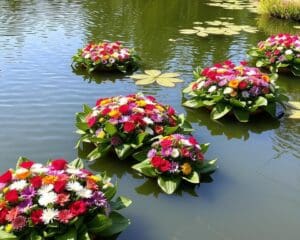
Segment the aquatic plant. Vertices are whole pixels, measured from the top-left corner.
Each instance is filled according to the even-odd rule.
[[[218,119],[230,113],[234,115],[240,122],[248,122],[250,114],[257,113],[263,111],[267,111],[272,117],[276,118],[276,108],[277,104],[283,105],[284,101],[288,100],[287,97],[281,94],[278,87],[274,84],[271,77],[263,73],[257,68],[247,66],[247,62],[243,62],[239,65],[235,65],[230,61],[226,61],[223,63],[215,64],[214,66],[205,68],[197,68],[194,73],[196,80],[189,85],[183,92],[188,94],[191,98],[183,103],[184,106],[192,108],[197,108],[204,107],[211,110],[211,119]]]
[[[138,63],[139,57],[135,54],[134,50],[124,47],[119,41],[113,42],[104,41],[97,44],[95,43],[90,43],[83,48],[78,50],[77,54],[73,56],[73,64],[77,67],[82,67],[88,70],[88,72],[99,71],[119,71],[124,73],[128,72],[132,72],[138,69]]]
[[[101,236],[112,236],[124,230],[130,224],[129,220],[120,215],[117,210],[129,206],[132,201],[124,197],[119,197],[116,201],[112,201],[117,189],[106,176],[99,174],[95,175],[83,168],[83,163],[78,159],[70,163],[63,159],[50,160],[46,165],[39,164],[25,158],[20,158],[15,170],[10,169],[0,176],[0,184],[1,188],[0,201],[1,205],[0,216],[0,239],[5,240],[18,240],[27,239],[40,240],[47,239],[52,240],[56,239],[61,240],[67,239],[72,240],[91,240]]]
[[[153,143],[150,149],[136,154],[133,156],[140,162],[131,167],[146,176],[154,178],[157,178],[157,182],[161,189],[168,194],[172,194],[179,186],[182,180],[194,184],[200,184],[200,174],[209,174],[217,169],[216,160],[205,161],[203,154],[207,151],[209,144],[203,144],[200,145],[194,137],[190,135],[175,134],[161,137]]]
[[[256,67],[264,67],[269,68],[271,72],[277,72],[283,69],[290,71],[296,76],[300,76],[300,37],[297,35],[283,34],[281,33],[277,35],[273,35],[265,40],[258,43],[257,47],[254,47],[249,50],[248,53],[253,59],[256,63]]]

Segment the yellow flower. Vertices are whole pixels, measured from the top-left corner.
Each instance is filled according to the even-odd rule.
[[[30,175],[30,171],[29,170],[24,168],[21,168],[17,170],[16,169],[15,176],[17,179],[25,179]]]
[[[234,88],[234,89],[238,88],[239,82],[237,79],[234,79],[230,81],[229,82],[228,86]]]
[[[97,137],[103,139],[105,136],[105,132],[103,130],[101,131],[98,133],[97,132]]]
[[[4,193],[5,193],[9,191],[9,189],[10,188],[6,187],[2,190],[3,192]]]
[[[143,107],[147,105],[145,101],[144,100],[140,100],[136,102],[139,107]]]
[[[165,111],[165,110],[162,106],[158,105],[156,105],[156,108],[161,112]]]
[[[224,73],[228,70],[225,69],[217,69],[217,73]]]
[[[11,232],[13,228],[12,224],[7,224],[5,227],[5,231],[9,233]]]
[[[109,55],[105,55],[101,58],[105,60],[109,59],[110,56]]]
[[[192,168],[190,164],[188,163],[183,163],[185,164],[181,165],[181,169],[184,175],[188,175],[192,172]]]
[[[107,104],[111,102],[111,99],[105,99],[101,101],[100,105],[102,106]]]
[[[100,123],[104,121],[105,119],[103,117],[98,120]]]
[[[118,117],[122,114],[116,109],[111,111],[107,114],[111,117]]]
[[[91,175],[93,176],[89,176],[88,178],[96,182],[99,182],[103,179],[99,176]]]
[[[44,185],[45,184],[54,184],[56,182],[57,178],[56,176],[50,175],[48,176],[43,177],[42,181]]]

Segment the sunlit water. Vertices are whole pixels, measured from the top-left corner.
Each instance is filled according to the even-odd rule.
[[[78,137],[75,133],[74,114],[80,110],[83,103],[93,105],[97,98],[108,96],[133,93],[139,91],[156,96],[161,102],[173,105],[179,113],[186,113],[195,128],[195,136],[202,142],[210,142],[211,146],[206,156],[219,159],[219,170],[197,188],[185,188],[176,195],[170,196],[161,193],[153,181],[139,176],[130,170],[130,166],[113,158],[100,162],[86,164],[93,171],[105,171],[119,182],[119,193],[134,199],[134,204],[122,213],[132,219],[132,224],[118,239],[136,239],[151,240],[155,239],[186,240],[202,239],[211,240],[250,240],[299,239],[300,199],[300,121],[284,118],[277,122],[267,117],[256,117],[250,124],[240,124],[230,119],[219,122],[211,122],[207,112],[184,109],[181,105],[182,98],[181,89],[192,80],[192,70],[196,65],[208,66],[216,62],[230,58],[237,62],[243,60],[247,49],[272,32],[295,29],[277,24],[278,28],[272,26],[268,19],[257,19],[258,15],[247,10],[230,10],[204,5],[205,1],[193,0],[99,0],[95,1],[81,0],[72,1],[0,0],[0,7],[0,159],[0,164],[2,171],[15,165],[16,158],[21,155],[43,162],[50,158],[62,157],[72,160],[78,156],[74,146]],[[185,82],[172,89],[164,88],[156,85],[137,87],[129,77],[120,75],[115,76],[109,75],[89,77],[73,72],[71,65],[71,56],[88,41],[101,39],[120,40],[135,48],[143,60],[143,68],[180,72]],[[179,29],[192,28],[194,21],[214,20],[218,17],[234,17],[235,24],[256,26],[258,21],[260,29],[259,34],[243,33],[233,36],[212,36],[201,38],[194,35],[180,35]],[[300,101],[300,79],[285,76],[278,81],[293,101]]]

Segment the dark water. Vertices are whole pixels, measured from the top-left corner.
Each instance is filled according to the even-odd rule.
[[[192,80],[192,69],[198,65],[206,66],[230,58],[237,62],[244,59],[247,48],[276,31],[297,31],[290,26],[267,19],[257,19],[258,15],[247,10],[227,10],[217,7],[208,7],[203,0],[96,0],[54,0],[50,1],[28,0],[0,0],[0,164],[2,171],[15,165],[16,158],[21,155],[43,162],[50,158],[62,157],[72,160],[78,155],[74,147],[77,137],[74,126],[74,113],[80,111],[83,103],[92,105],[98,97],[127,94],[139,91],[154,95],[163,103],[172,104],[178,112],[186,113],[196,130],[195,134],[199,141],[212,143],[206,158],[219,158],[219,169],[212,177],[195,189],[187,188],[172,197],[162,194],[154,183],[133,173],[126,163],[121,163],[112,158],[101,162],[87,164],[94,171],[104,170],[119,182],[119,193],[134,199],[134,205],[122,213],[132,219],[132,224],[118,239],[137,239],[150,240],[157,239],[182,240],[202,239],[211,240],[250,240],[299,239],[300,199],[300,121],[284,118],[277,122],[266,117],[254,118],[251,124],[242,124],[229,120],[218,122],[211,121],[206,112],[184,109],[181,105],[183,87]],[[137,87],[129,77],[105,75],[89,79],[71,70],[71,56],[88,41],[101,39],[120,40],[135,48],[143,60],[144,68],[180,72],[185,82],[172,90],[155,85]],[[259,34],[244,33],[234,36],[212,36],[202,39],[194,35],[181,35],[178,30],[184,28],[192,28],[194,21],[214,20],[218,17],[234,17],[235,24],[259,26]],[[300,101],[300,79],[285,76],[278,81],[293,101]]]

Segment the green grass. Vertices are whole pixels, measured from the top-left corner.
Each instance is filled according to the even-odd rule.
[[[287,19],[292,19],[298,21],[300,21],[300,1],[298,0],[260,0],[259,4],[259,8],[262,13],[265,13],[270,15],[276,17]]]

